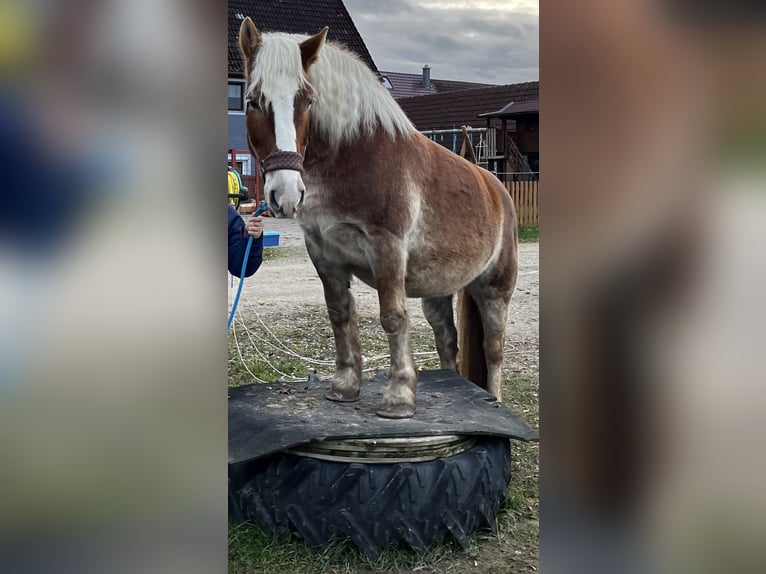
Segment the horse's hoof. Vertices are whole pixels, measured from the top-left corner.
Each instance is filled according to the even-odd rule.
[[[355,402],[359,400],[360,392],[351,390],[347,391],[346,392],[330,388],[325,395],[326,399],[337,402]]]
[[[379,417],[393,419],[401,419],[414,417],[415,411],[415,407],[413,406],[398,404],[399,405],[384,406],[377,410],[376,413]]]

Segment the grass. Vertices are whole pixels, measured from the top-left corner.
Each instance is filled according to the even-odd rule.
[[[539,226],[531,226],[527,227],[519,227],[518,234],[518,238],[520,243],[530,243],[539,242],[540,237],[539,230]]]
[[[497,512],[497,536],[485,531],[470,536],[470,547],[465,551],[454,542],[432,546],[423,557],[405,548],[387,548],[375,563],[366,558],[349,539],[338,539],[318,553],[313,552],[298,535],[288,532],[269,534],[252,524],[229,524],[229,572],[233,574],[274,574],[288,572],[299,574],[370,574],[374,572],[402,573],[415,571],[430,574],[452,574],[480,567],[483,574],[497,574],[511,572],[535,572],[538,567],[538,444],[514,442],[511,480],[507,497]],[[334,357],[332,338],[319,336],[316,325],[322,325],[329,333],[329,323],[325,310],[286,319],[275,332],[282,341],[303,356],[330,358]],[[520,415],[534,428],[538,428],[538,376],[529,374],[514,374],[505,376],[503,392],[509,407]],[[360,337],[364,356],[388,354],[388,344],[376,317],[359,317]],[[238,332],[238,340],[249,369],[261,379],[271,382],[280,376],[255,350],[245,334]],[[269,355],[267,347],[257,343],[270,363],[285,373],[305,378],[310,366],[296,358],[286,358],[280,354]],[[230,334],[229,357],[229,385],[234,386],[253,383],[252,378],[243,366]],[[433,349],[432,335],[427,327],[412,329],[413,349],[420,350]],[[432,365],[426,363],[427,368],[439,367],[437,359]]]
[[[256,573],[263,574],[282,574],[287,571],[303,574],[321,573],[336,574],[355,574],[373,572],[398,572],[404,568],[411,569],[435,564],[449,558],[451,554],[459,550],[454,545],[448,544],[432,547],[427,554],[421,557],[402,549],[389,548],[374,562],[370,561],[348,539],[337,539],[318,553],[313,552],[298,535],[284,531],[274,535],[266,534],[258,527],[248,523],[236,525],[232,523],[229,530],[229,574],[245,574]]]
[[[283,258],[287,258],[293,256],[297,253],[301,255],[306,252],[303,248],[297,247],[263,247],[263,261],[271,261]]]

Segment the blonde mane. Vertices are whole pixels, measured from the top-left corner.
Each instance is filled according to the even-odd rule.
[[[314,91],[316,99],[311,111],[311,127],[320,133],[333,146],[354,141],[362,137],[371,137],[379,125],[394,140],[399,135],[409,135],[416,131],[409,119],[373,73],[356,55],[337,44],[326,42],[319,52],[318,61],[309,69],[308,77],[303,72],[298,44],[304,40],[306,36],[271,33],[266,33],[257,51],[248,89],[249,95],[259,89],[266,104],[272,96],[287,93],[295,93],[308,83]]]

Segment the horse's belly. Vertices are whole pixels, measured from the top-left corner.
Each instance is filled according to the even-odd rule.
[[[328,261],[334,264],[348,269],[355,275],[366,282],[366,277],[371,277],[372,273],[367,256],[372,247],[367,236],[358,226],[348,223],[328,220],[318,222],[313,225],[302,222],[306,234],[314,243],[320,247],[323,257]]]
[[[453,262],[446,262],[438,258],[424,260],[419,258],[409,262],[405,282],[405,287],[408,297],[418,298],[451,295],[463,288],[482,272],[483,267],[471,263],[467,266],[457,265]]]
[[[405,274],[405,290],[408,297],[417,298],[451,295],[463,288],[487,268],[489,252],[483,256],[474,253],[470,256],[458,245],[452,245],[447,249],[435,250],[417,239],[410,244],[407,268]],[[373,288],[378,288],[372,263],[377,257],[377,252],[380,246],[375,244],[363,230],[353,223],[327,219],[316,219],[302,222],[304,231],[314,244],[320,248],[324,259],[333,264],[346,269],[357,278]]]
[[[412,298],[416,298],[440,296],[444,296],[453,294],[465,286],[466,282],[464,276],[446,277],[443,274],[439,276],[408,273],[405,278],[405,289],[407,297]],[[359,266],[349,265],[348,268],[354,276],[369,286],[375,289],[378,287],[372,269],[368,266]]]

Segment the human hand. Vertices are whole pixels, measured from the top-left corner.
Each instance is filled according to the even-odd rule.
[[[263,219],[260,215],[256,217],[250,217],[246,224],[246,230],[249,235],[256,239],[262,236],[263,230]]]

